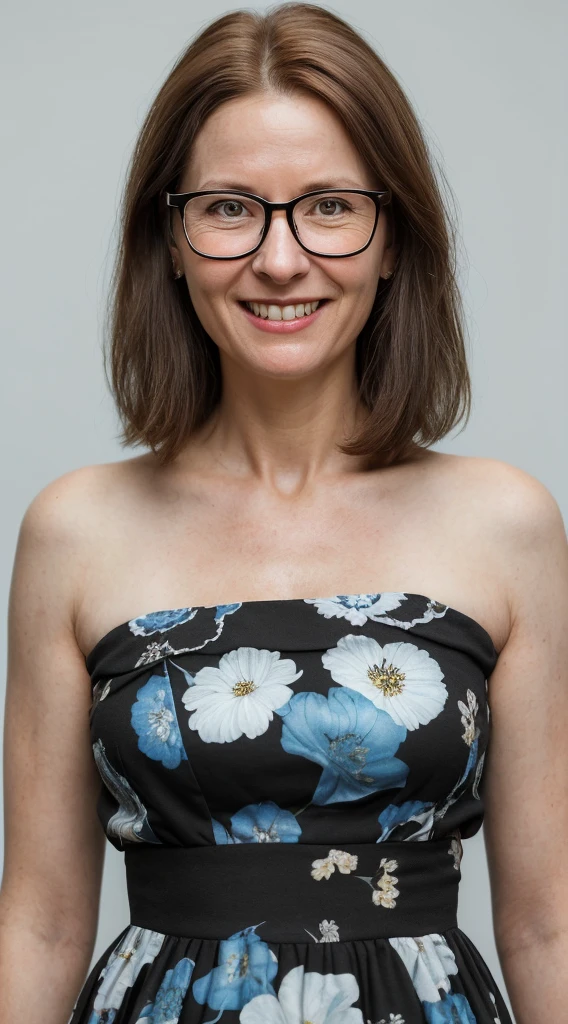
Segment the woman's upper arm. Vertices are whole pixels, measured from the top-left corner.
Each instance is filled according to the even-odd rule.
[[[568,841],[568,543],[560,509],[549,491],[535,479],[512,468],[507,470],[496,516],[501,537],[499,558],[506,564],[512,626],[508,640],[500,654],[489,684],[492,732],[486,765],[484,837],[488,856],[496,937],[503,951],[536,937],[547,939],[568,926],[568,859],[565,852]]]
[[[90,681],[72,626],[85,555],[82,540],[85,520],[81,507],[83,476],[89,470],[80,470],[57,479],[41,491],[26,510],[19,531],[9,597],[7,682],[4,744],[5,857],[1,896],[2,911],[49,941],[71,941],[87,949],[95,939],[105,837],[95,812],[100,782],[92,755],[89,733]]]

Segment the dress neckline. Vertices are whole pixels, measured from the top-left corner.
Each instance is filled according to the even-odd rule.
[[[364,597],[369,595],[363,594],[335,594],[326,596],[301,598],[268,598],[219,603],[186,605],[175,608],[157,609],[139,614],[119,623],[103,634],[91,649],[84,657],[85,663],[91,663],[100,650],[110,639],[129,626],[130,622],[149,616],[164,613],[172,613],[186,609],[197,611],[222,607],[245,606],[253,610],[254,606],[268,607],[273,606],[280,607],[285,604],[297,604],[312,603],[318,601],[335,601],[339,599]],[[422,599],[442,606],[454,616],[474,627],[483,635],[490,646],[492,654],[496,660],[499,655],[492,637],[488,631],[479,621],[468,614],[429,596],[406,591],[381,591],[377,595],[388,595],[396,593],[405,597]]]

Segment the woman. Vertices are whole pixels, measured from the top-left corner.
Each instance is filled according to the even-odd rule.
[[[155,99],[140,135],[128,177],[111,312],[111,381],[127,444],[145,444],[146,455],[67,473],[37,495],[23,518],[11,587],[6,752],[7,845],[0,932],[1,1019],[80,1024],[151,1022],[273,1024],[509,1023],[507,1008],[483,957],[455,921],[463,841],[485,825],[498,949],[518,1024],[563,1019],[567,868],[556,854],[566,836],[566,818],[550,806],[565,787],[567,552],[562,520],[554,498],[533,477],[495,460],[452,456],[429,449],[469,412],[470,395],[451,229],[422,136],[408,101],[385,64],[347,24],[318,6],[289,4],[263,15],[238,10],[211,23],[184,52]],[[93,949],[105,836],[125,854],[131,919],[85,977]]]

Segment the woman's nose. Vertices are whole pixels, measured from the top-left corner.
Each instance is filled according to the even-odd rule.
[[[284,280],[293,275],[307,271],[310,266],[308,255],[302,248],[295,238],[286,219],[286,212],[282,210],[273,212],[270,226],[267,234],[260,248],[253,256],[253,269],[258,273],[265,273],[276,279]]]

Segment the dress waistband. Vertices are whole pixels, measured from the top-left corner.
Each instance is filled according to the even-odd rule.
[[[344,844],[339,849],[332,844],[256,843],[186,847],[129,844],[124,850],[131,924],[176,936],[224,939],[248,927],[261,925],[262,939],[278,942],[314,942],[401,936],[418,936],[455,927],[460,879],[461,843],[452,837],[437,840]]]

